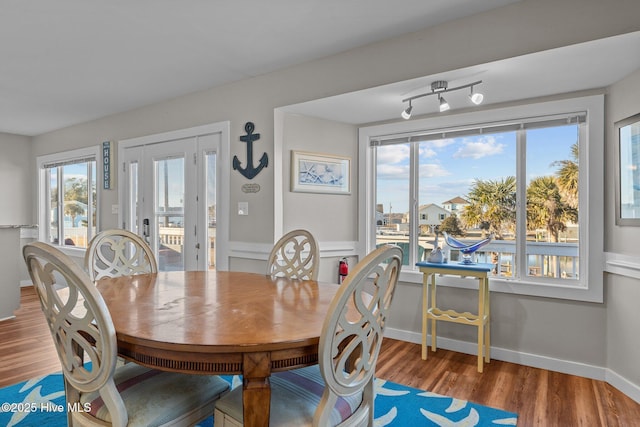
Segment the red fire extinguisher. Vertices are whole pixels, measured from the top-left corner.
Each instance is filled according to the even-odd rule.
[[[347,259],[344,257],[340,259],[338,268],[339,280],[339,284],[343,283],[344,278],[348,275],[348,263]]]

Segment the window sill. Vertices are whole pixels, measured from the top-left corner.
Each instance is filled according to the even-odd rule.
[[[590,302],[602,303],[603,299],[601,294],[578,283],[573,286],[553,284],[512,279],[494,278],[489,277],[489,283],[490,291],[509,294],[563,299]],[[472,278],[465,278],[453,276],[441,276],[437,282],[437,286],[465,289],[477,289],[477,280]],[[400,282],[419,285],[423,284],[423,274],[417,269],[407,269],[400,272]],[[405,265],[403,269],[409,267]]]

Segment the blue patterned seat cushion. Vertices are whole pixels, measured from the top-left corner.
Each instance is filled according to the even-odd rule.
[[[133,363],[129,363],[115,370],[114,381],[125,405],[129,418],[129,426],[162,426],[168,424],[175,424],[176,420],[180,420],[180,424],[188,425],[199,421],[213,414],[215,400],[229,389],[229,384],[225,381],[216,376],[198,375],[190,375],[154,370]],[[80,394],[80,402],[84,404],[90,403],[91,415],[103,421],[110,422],[111,418],[103,401],[98,392]]]
[[[270,377],[271,390],[270,427],[298,427],[310,425],[324,389],[324,383],[318,365],[277,373]],[[230,416],[239,422],[243,422],[242,403],[242,387],[237,387],[216,402],[216,409]],[[361,393],[351,396],[339,398],[331,414],[331,425],[335,426],[347,418],[359,407],[362,400]]]

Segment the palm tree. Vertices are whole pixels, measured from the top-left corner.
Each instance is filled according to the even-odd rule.
[[[553,242],[558,242],[559,233],[566,230],[566,223],[572,221],[577,221],[577,209],[573,208],[562,196],[559,184],[557,179],[551,176],[542,176],[531,181],[527,189],[527,229],[545,228],[548,233],[548,237]]]
[[[469,204],[465,206],[461,215],[462,219],[467,226],[482,224],[484,229],[494,234],[496,239],[503,239],[503,232],[513,228],[515,224],[516,208],[516,182],[515,177],[510,176],[499,180],[476,180],[466,198],[469,200]]]
[[[551,166],[560,166],[556,172],[558,186],[563,197],[571,207],[577,209],[578,207],[578,191],[579,169],[579,147],[577,142],[571,146],[571,159],[564,160],[553,162]]]

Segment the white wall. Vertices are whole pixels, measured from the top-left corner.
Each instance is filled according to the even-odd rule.
[[[598,369],[606,366],[606,346],[607,318],[606,307],[602,304],[580,302],[493,292],[491,296],[491,345],[502,352],[502,356],[493,355],[502,360],[522,362],[519,355],[528,354],[539,356],[525,363],[553,370],[568,371],[564,366],[568,361],[588,365],[584,371],[581,366],[574,366],[567,372],[604,379],[604,371]],[[389,318],[389,326],[399,337],[419,343],[421,327],[421,284],[400,283]],[[476,354],[477,328],[451,323],[438,323],[438,337],[445,347]],[[443,308],[453,308],[457,311],[477,312],[478,290],[440,287],[438,291],[438,305]],[[458,343],[447,344],[447,339]],[[466,342],[471,345],[458,348]]]
[[[231,156],[245,157],[245,145],[239,142],[246,121],[254,122],[262,140],[254,145],[257,152],[266,151],[270,158],[286,159],[282,152],[274,153],[275,128],[274,108],[464,67],[633,31],[640,31],[640,2],[623,0],[524,0],[499,9],[287,69],[42,135],[33,138],[33,156],[98,144],[106,140],[117,140],[228,120],[231,124]],[[612,363],[640,388],[637,372],[638,347],[623,346],[624,335],[607,340],[607,321],[622,325],[625,316],[637,324],[638,318],[621,301],[637,295],[633,283],[609,278],[607,283],[618,287],[606,303],[620,307],[622,319],[618,321],[608,305],[580,303],[496,294],[492,299],[494,328],[492,335],[494,346],[505,346],[507,355],[528,352],[547,357],[552,361],[577,361],[589,366],[606,367],[607,359],[621,345],[621,350]],[[232,242],[273,243],[277,216],[291,207],[275,205],[274,182],[283,183],[277,176],[285,166],[281,163],[272,163],[253,180],[263,189],[251,199],[251,217],[230,217],[230,238]],[[399,290],[391,318],[395,328],[419,331],[417,320],[419,305],[415,285],[403,285]],[[639,232],[613,229],[610,213],[606,218],[607,228],[618,240],[607,240],[607,248],[634,253]],[[110,213],[111,205],[117,202],[116,190],[103,193],[101,212],[104,227],[116,226],[116,217]],[[247,196],[239,190],[247,180],[233,171],[230,178],[231,208]],[[469,328],[454,329],[451,325],[441,329],[444,334],[468,342],[475,342],[475,336]],[[637,95],[624,101],[616,101],[628,111],[609,110],[608,123],[613,118],[611,113],[622,117],[637,112],[633,107]],[[242,259],[231,263],[231,267],[260,271],[264,262]],[[441,293],[444,298],[463,302],[470,296],[466,292],[452,289]],[[299,222],[299,216],[288,216],[287,220]],[[286,199],[296,207],[298,199]],[[294,224],[282,224],[287,230]],[[324,235],[326,228],[321,227],[319,233]],[[624,349],[631,350],[628,359]],[[630,85],[639,86],[636,79]]]
[[[338,279],[337,271],[340,258],[346,256],[350,265],[355,265],[357,257],[352,256],[356,248],[358,218],[357,199],[358,178],[357,169],[357,126],[299,115],[283,113],[281,116],[283,133],[279,150],[282,156],[281,167],[276,173],[281,176],[282,182],[280,186],[282,194],[282,233],[298,228],[308,229],[318,241],[321,253],[319,280],[334,282]],[[301,151],[347,157],[351,159],[350,187],[351,194],[345,195],[291,192],[291,151]]]
[[[293,114],[285,114],[284,129],[283,163],[281,173],[283,177],[283,197],[285,209],[283,215],[283,222],[286,226],[286,231],[297,228],[308,228],[319,241],[355,241],[357,237],[357,191],[358,185],[357,166],[357,130],[356,126]],[[290,192],[291,151],[297,151],[341,156],[351,158],[351,195],[343,195]]]
[[[29,225],[35,223],[32,213],[32,198],[30,197],[35,180],[30,172],[35,162],[31,153],[31,138],[22,136],[0,133],[0,225]]]
[[[607,366],[611,371],[640,387],[640,340],[638,340],[638,326],[640,326],[640,310],[638,306],[640,299],[640,279],[625,277],[618,274],[607,274],[605,278],[605,300],[607,313],[606,324]],[[640,113],[640,70],[610,87],[606,105],[607,141],[605,156],[605,188],[612,189],[605,194],[605,245],[604,249],[607,253],[626,256],[634,264],[636,270],[640,269],[640,227],[627,226],[621,227],[615,225],[615,197],[614,193],[615,183],[615,154],[614,149],[617,139],[615,132],[614,123],[627,117]]]
[[[615,226],[615,153],[614,148],[617,141],[614,124],[630,116],[640,113],[640,69],[634,73],[609,88],[606,105],[606,119],[607,125],[605,161],[605,187],[612,190],[605,194],[605,206],[604,210],[605,220],[605,251],[633,255],[638,255],[640,251],[637,243],[640,239],[640,227],[620,226]]]
[[[32,186],[35,181],[31,172],[32,165],[35,161],[31,154],[31,138],[12,134],[0,133],[0,225],[31,225],[35,223],[32,214]],[[0,247],[6,253],[14,253],[11,257],[14,261],[6,264],[12,268],[16,268],[17,272],[9,272],[9,277],[17,277],[18,283],[4,284],[12,289],[18,288],[20,281],[28,281],[28,273],[20,249],[21,245],[13,247]],[[20,240],[21,244],[27,243],[34,239],[26,238]],[[7,243],[0,240],[0,245]]]

